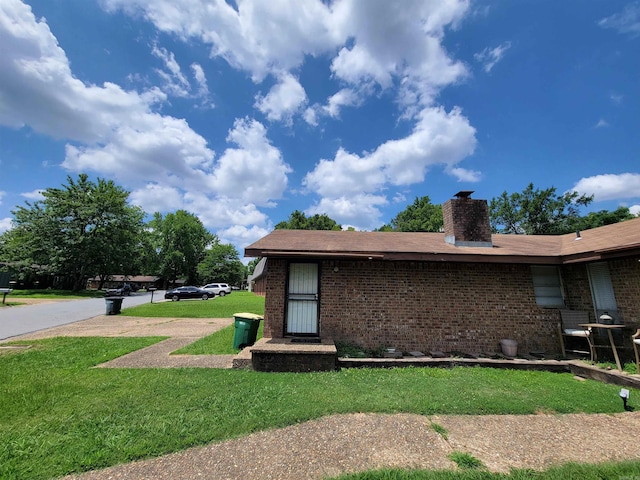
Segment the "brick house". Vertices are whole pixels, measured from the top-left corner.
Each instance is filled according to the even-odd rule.
[[[252,274],[247,279],[248,290],[260,296],[265,296],[266,292],[266,265],[267,259],[262,257],[256,265]]]
[[[444,233],[276,230],[246,248],[245,256],[267,258],[264,336],[268,338],[319,337],[353,343],[366,348],[395,347],[403,351],[485,353],[498,352],[500,339],[516,339],[521,351],[560,352],[558,325],[560,308],[588,310],[593,321],[605,310],[630,331],[640,326],[640,218],[572,234],[553,236],[491,234],[486,200],[471,199],[468,192],[461,192],[443,205]]]

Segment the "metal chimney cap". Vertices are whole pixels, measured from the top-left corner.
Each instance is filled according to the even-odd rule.
[[[470,197],[471,194],[475,192],[474,191],[466,190],[462,190],[455,194],[454,197],[461,198],[466,198]]]

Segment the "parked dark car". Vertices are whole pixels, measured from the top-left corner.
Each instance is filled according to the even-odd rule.
[[[135,291],[130,284],[126,283],[115,288],[105,289],[105,297],[116,296],[129,296],[133,290]]]
[[[194,286],[184,286],[169,290],[166,292],[164,298],[169,299],[173,301],[178,301],[182,299],[196,299],[198,298],[204,300],[215,297],[215,293],[205,290],[199,288]]]

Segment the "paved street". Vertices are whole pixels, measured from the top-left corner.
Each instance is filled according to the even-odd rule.
[[[0,340],[9,339],[15,336],[33,332],[48,328],[67,324],[91,318],[96,316],[105,314],[106,306],[104,298],[87,299],[57,302],[15,307],[6,307],[0,308]],[[124,297],[122,308],[134,306],[150,302],[152,293],[144,292],[137,292],[129,297]],[[155,291],[153,299],[159,301],[164,298],[164,291]],[[11,301],[11,295],[7,295],[7,300]]]

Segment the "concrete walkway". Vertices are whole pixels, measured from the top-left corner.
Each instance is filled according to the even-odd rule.
[[[97,367],[104,368],[172,368],[189,367],[212,368],[232,368],[235,355],[171,355],[171,353],[196,341],[202,337],[174,337],[137,351],[132,352],[100,365]]]
[[[373,414],[361,413],[330,416],[280,429],[258,432],[242,438],[190,449],[152,459],[125,464],[66,478],[70,480],[190,480],[196,478],[223,480],[227,479],[250,480],[276,479],[280,480],[321,479],[347,473],[385,468],[456,470],[457,466],[448,456],[453,452],[468,453],[483,463],[489,471],[507,473],[512,468],[541,470],[568,462],[591,463],[640,459],[640,412],[628,412],[614,415],[551,415],[423,416],[411,414]],[[434,425],[446,432],[446,438],[435,431]]]

